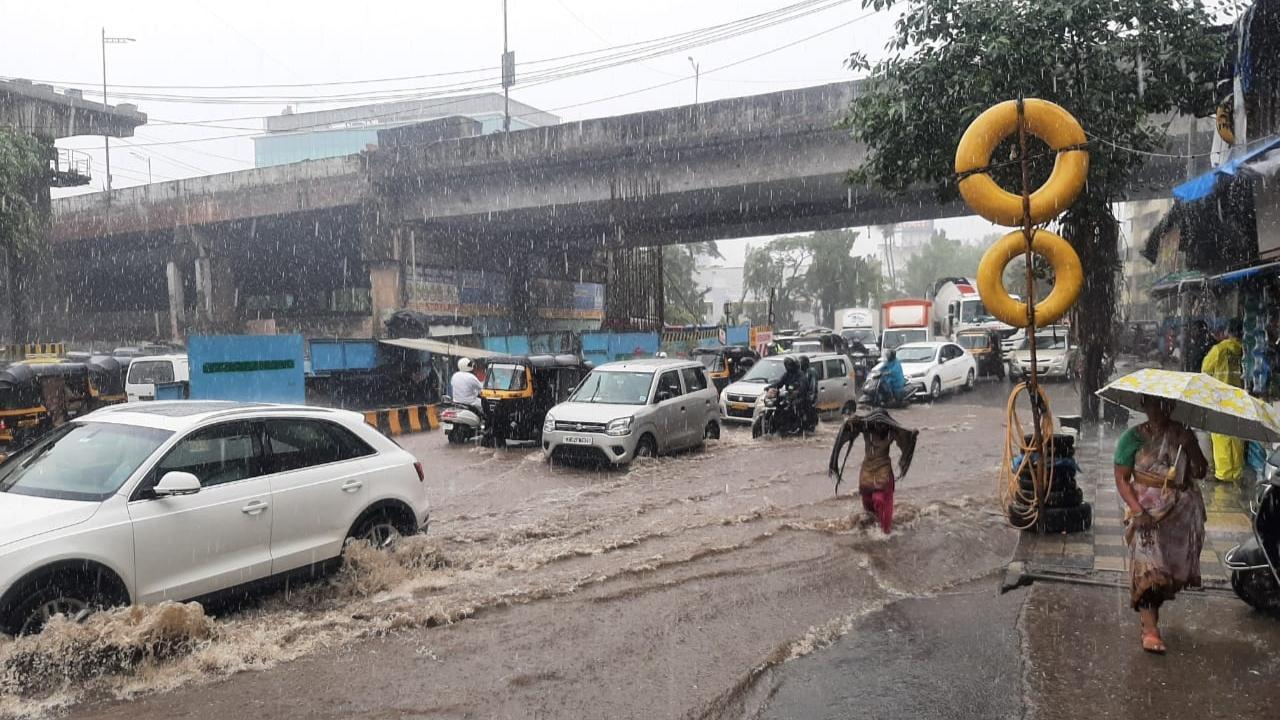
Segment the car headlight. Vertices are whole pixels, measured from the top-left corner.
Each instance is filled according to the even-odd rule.
[[[610,436],[623,436],[628,435],[631,431],[631,426],[633,421],[633,417],[629,416],[627,417],[614,419],[608,423],[606,430],[606,434]]]
[[[549,413],[545,418],[543,428],[543,433],[551,432],[555,430],[555,419]]]
[[[916,372],[908,374],[908,377],[914,379],[918,379],[922,378],[926,375],[928,371],[924,371]]]

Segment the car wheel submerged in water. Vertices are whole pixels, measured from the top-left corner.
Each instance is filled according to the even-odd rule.
[[[709,439],[718,440],[720,437],[720,426],[718,422],[713,421],[708,423],[704,431],[704,439]]]
[[[657,456],[657,449],[656,442],[652,435],[646,433],[638,440],[634,456],[636,458],[652,458]]]
[[[935,401],[941,398],[942,392],[942,387],[940,378],[934,377],[930,386],[930,399]]]
[[[17,598],[11,607],[7,609],[0,628],[14,635],[38,634],[54,616],[62,615],[74,621],[80,621],[97,610],[128,603],[128,598],[100,578],[96,579],[85,573],[54,572],[32,580],[16,594]]]
[[[968,372],[965,383],[962,387],[965,392],[974,390],[976,380],[975,371],[971,368]]]

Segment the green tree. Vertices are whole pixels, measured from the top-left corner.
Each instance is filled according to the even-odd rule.
[[[698,285],[696,274],[699,258],[724,259],[714,241],[680,245],[667,245],[662,248],[662,258],[664,297],[664,321],[673,324],[700,324],[705,322],[705,297],[710,288]]]
[[[48,216],[47,180],[49,172],[48,161],[53,151],[51,143],[0,125],[0,252],[4,275],[5,301],[10,314],[13,339],[20,342],[28,339],[26,316],[23,306],[22,264],[34,255],[40,246]]]
[[[776,238],[761,247],[749,249],[746,256],[743,271],[744,291],[751,294],[755,302],[767,302],[773,292],[774,308],[774,324],[779,327],[793,324],[795,311],[808,299],[805,281],[805,272],[813,256],[813,249],[807,236],[785,236]]]
[[[984,248],[948,238],[943,230],[935,230],[929,241],[920,248],[919,252],[907,260],[901,274],[903,288],[907,297],[924,298],[937,280],[946,277],[975,277]]]
[[[1089,182],[1078,201],[1060,218],[1062,232],[1077,250],[1086,273],[1084,290],[1073,311],[1084,356],[1080,411],[1088,418],[1097,418],[1096,390],[1102,383],[1103,355],[1111,351],[1119,236],[1112,206],[1147,153],[1163,148],[1164,119],[1172,112],[1203,115],[1212,109],[1211,85],[1223,46],[1202,0],[1038,0],[862,0],[865,7],[902,10],[884,58],[872,65],[858,52],[848,59],[851,69],[869,71],[868,83],[852,104],[845,122],[855,136],[869,145],[866,159],[849,179],[893,189],[932,183],[946,199],[956,195],[952,171],[955,148],[963,131],[978,114],[995,103],[1019,97],[1039,97],[1061,104],[1079,120],[1091,137]],[[1042,181],[1052,160],[1041,143],[1034,144],[1033,185]],[[1012,165],[995,176],[1006,188],[1018,188]],[[995,156],[1009,158],[1013,144],[1006,141]]]
[[[863,306],[880,297],[881,276],[878,262],[862,257],[855,257],[851,255],[858,233],[852,230],[817,231],[807,240],[813,254],[804,275],[804,288],[808,297],[817,304],[818,324],[834,328],[836,310],[843,307]]]

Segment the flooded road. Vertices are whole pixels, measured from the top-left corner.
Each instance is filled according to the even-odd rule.
[[[931,597],[990,573],[1008,559],[1016,539],[992,501],[1008,385],[989,383],[974,391],[894,413],[903,423],[923,429],[911,473],[899,487],[893,536],[860,527],[854,483],[835,497],[824,469],[837,423],[824,423],[814,438],[753,441],[745,428],[731,428],[701,451],[647,461],[624,470],[550,467],[536,451],[448,447],[439,433],[405,437],[401,442],[426,463],[434,508],[430,533],[403,541],[392,553],[354,550],[345,569],[324,581],[288,588],[210,619],[192,605],[116,611],[1,646],[0,709],[7,715],[35,715],[65,709],[82,718],[218,718],[247,716],[616,717],[736,717],[759,704],[769,669],[832,643],[867,616],[903,599]],[[1058,386],[1064,405],[1071,388]]]

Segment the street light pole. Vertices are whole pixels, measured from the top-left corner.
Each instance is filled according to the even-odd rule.
[[[134,38],[118,37],[108,37],[105,33],[105,27],[101,31],[102,68],[103,88],[103,104],[104,118],[108,108],[107,83],[106,44],[123,44],[133,42]],[[109,135],[104,126],[104,151],[106,171],[105,188],[106,192],[110,194],[112,181],[110,159]]]
[[[688,60],[693,68],[695,73],[695,96],[694,105],[698,104],[700,77],[700,64],[696,62],[691,56],[688,56]]]
[[[502,6],[503,14],[503,53],[501,67],[504,96],[504,118],[503,125],[504,133],[510,130],[509,88],[514,82],[514,57],[508,48],[508,23],[507,0],[503,0]]]

